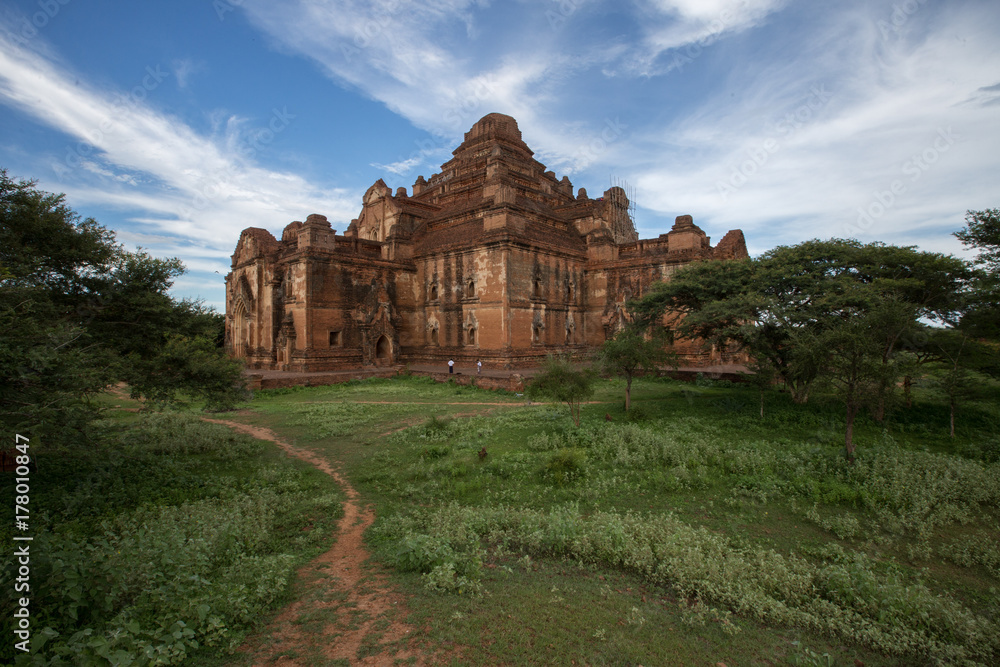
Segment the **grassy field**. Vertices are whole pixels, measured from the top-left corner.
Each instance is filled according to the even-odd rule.
[[[291,599],[295,569],[329,547],[344,498],[334,481],[310,465],[286,457],[274,447],[234,432],[225,426],[203,422],[197,414],[138,414],[111,407],[125,401],[110,395],[100,399],[108,408],[105,418],[91,425],[85,443],[37,446],[37,470],[30,475],[30,570],[31,654],[15,653],[12,640],[0,648],[0,664],[68,666],[218,664],[240,645],[247,632]],[[12,552],[5,554],[0,583],[4,592],[14,591]],[[12,543],[12,503],[4,507],[3,540]],[[13,476],[4,476],[4,497],[13,498]],[[11,619],[13,599],[3,595],[4,615]]]
[[[633,388],[633,414],[622,412],[623,385],[604,380],[577,428],[563,405],[527,405],[523,398],[413,378],[260,393],[247,420],[269,426],[293,441],[337,461],[378,517],[367,538],[376,558],[410,597],[411,620],[426,648],[457,647],[456,664],[708,664],[899,665],[1000,663],[997,587],[1000,583],[1000,408],[996,393],[962,409],[957,439],[948,439],[946,409],[920,400],[896,411],[885,425],[864,420],[857,426],[858,458],[853,467],[844,463],[840,408],[818,396],[808,406],[795,406],[781,392],[768,393],[764,419],[758,416],[758,395],[749,388],[640,379]]]
[[[947,411],[917,394],[912,408],[898,407],[884,425],[862,418],[856,428],[857,462],[843,460],[841,408],[819,396],[799,407],[778,391],[768,392],[762,420],[756,391],[724,383],[639,380],[633,385],[633,411],[623,413],[623,383],[603,380],[577,428],[564,405],[530,404],[522,397],[408,377],[258,393],[248,410],[225,418],[271,428],[296,448],[316,453],[336,465],[377,515],[366,535],[374,572],[404,594],[406,641],[381,637],[395,618],[375,619],[356,653],[389,662],[403,644],[418,654],[456,665],[855,665],[1000,664],[1000,391],[962,408],[954,441],[947,436]],[[32,575],[38,593],[34,628],[53,627],[59,634],[35,633],[47,643],[30,664],[126,664],[245,665],[253,656],[232,652],[288,603],[330,597],[318,580],[296,580],[295,569],[330,546],[345,496],[328,476],[266,444],[189,414],[139,415],[112,407],[128,402],[108,396],[106,418],[95,425],[88,447],[66,447],[41,457],[32,484],[36,534]],[[329,608],[307,608],[298,625],[323,640],[334,617]],[[343,665],[353,661],[328,659],[319,644],[295,655],[302,665]],[[364,610],[349,610],[360,624]]]

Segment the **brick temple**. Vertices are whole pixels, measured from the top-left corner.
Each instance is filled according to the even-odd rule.
[[[247,228],[241,233],[226,280],[226,338],[231,353],[257,369],[316,371],[407,363],[444,364],[449,358],[466,365],[481,359],[486,368],[536,367],[549,353],[585,353],[598,347],[627,321],[626,301],[643,294],[652,282],[665,280],[679,267],[694,261],[748,257],[743,232],[730,230],[715,247],[688,215],[679,216],[670,232],[648,240],[638,239],[624,189],[614,186],[595,199],[544,167],[523,140],[515,119],[494,112],[478,121],[439,172],[428,178],[418,177],[409,193],[402,186],[394,192],[380,179],[365,192],[360,213],[339,236],[324,215],[314,214],[286,225],[279,240],[263,228]],[[702,365],[727,361],[694,341],[677,342],[686,364]]]

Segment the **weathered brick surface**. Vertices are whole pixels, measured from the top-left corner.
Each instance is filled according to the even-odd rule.
[[[599,345],[629,318],[625,304],[687,262],[748,256],[741,231],[729,231],[716,248],[689,216],[679,216],[672,230],[656,239],[638,240],[623,189],[614,187],[592,200],[582,188],[575,198],[569,178],[558,179],[533,157],[513,118],[491,113],[476,123],[439,173],[417,179],[408,195],[405,187],[393,191],[380,179],[364,195],[360,214],[339,236],[324,216],[314,214],[285,226],[280,241],[261,228],[244,229],[232,258],[232,271],[227,277],[226,333],[229,349],[255,369],[319,371],[406,363],[445,363],[450,357],[465,364],[480,359],[490,368],[534,367],[550,353],[583,354]],[[704,349],[698,342],[686,341],[679,346],[689,364],[725,361],[726,354]]]

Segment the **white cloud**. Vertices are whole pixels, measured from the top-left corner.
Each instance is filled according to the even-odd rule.
[[[787,0],[650,0],[646,6],[646,21],[642,27],[644,35],[627,61],[623,71],[644,76],[663,74],[683,66],[699,56],[702,50],[729,34],[742,32],[756,27],[787,4]],[[660,59],[663,53],[676,50],[673,58]]]
[[[297,174],[266,169],[254,161],[260,149],[295,119],[277,108],[271,117],[257,122],[230,117],[221,136],[202,136],[178,118],[162,113],[143,100],[172,75],[157,64],[145,67],[130,90],[103,90],[93,87],[49,57],[0,36],[0,101],[69,136],[66,150],[51,167],[62,179],[61,188],[76,205],[92,203],[145,213],[136,223],[154,233],[180,234],[228,255],[241,230],[251,225],[274,229],[316,211],[336,220],[350,220],[358,204],[358,194],[333,188],[322,190]]]
[[[248,0],[242,5],[254,25],[275,39],[282,49],[292,50],[316,62],[332,79],[358,88],[423,129],[450,140],[461,136],[478,118],[494,110],[510,114],[526,123],[543,97],[538,83],[569,65],[556,58],[538,58],[538,52],[520,54],[515,50],[504,51],[489,63],[482,62],[477,53],[483,46],[475,36],[475,13],[481,3],[461,1],[427,3],[398,0],[365,4],[344,0],[328,2],[304,0],[276,5],[258,0]],[[466,38],[456,36],[454,26],[463,25]]]
[[[957,252],[958,244],[944,232],[929,248],[930,230],[959,229],[966,209],[996,205],[978,200],[995,174],[1000,147],[996,110],[984,96],[996,82],[1000,59],[990,25],[976,15],[958,12],[946,19],[932,15],[911,17],[913,32],[886,45],[871,18],[867,30],[858,30],[858,16],[846,15],[824,35],[809,34],[816,50],[837,50],[835,62],[822,57],[805,58],[794,67],[761,72],[741,86],[732,85],[704,102],[700,109],[646,139],[645,165],[633,171],[641,205],[666,217],[678,213],[692,213],[718,231],[740,226],[758,250],[811,237],[853,236],[861,239],[920,244],[927,249]],[[926,30],[917,30],[919,21],[927,21]],[[734,95],[736,102],[721,98]]]
[[[959,228],[965,209],[997,206],[982,193],[994,193],[1000,143],[996,121],[1000,98],[997,13],[963,1],[939,10],[930,2],[888,31],[881,22],[892,19],[893,2],[850,2],[810,7],[781,0],[638,0],[625,4],[575,1],[563,22],[550,23],[545,11],[571,6],[564,3],[489,3],[464,0],[361,2],[357,0],[244,0],[241,11],[283,51],[306,57],[334,81],[382,103],[429,134],[411,154],[373,166],[401,176],[422,165],[438,166],[475,121],[494,110],[514,116],[536,157],[596,195],[612,172],[636,186],[643,235],[666,232],[675,215],[689,212],[717,241],[728,228],[743,228],[754,252],[808,238],[850,235],[850,226],[899,180],[904,187],[880,215],[853,236],[955,251],[947,221]],[[274,228],[314,211],[344,223],[358,213],[358,193],[321,189],[300,175],[261,166],[254,144],[274,118],[248,119],[223,110],[208,113],[211,129],[203,134],[138,98],[146,87],[173,78],[182,88],[195,68],[185,60],[139,73],[136,87],[121,94],[82,84],[50,53],[32,52],[0,40],[0,94],[8,103],[70,136],[69,153],[59,159],[70,201],[102,203],[132,213],[135,239],[191,237],[224,262],[239,231],[248,225]],[[673,54],[719,47],[718,58],[704,58],[697,67],[713,74],[695,79],[692,68],[670,71]],[[183,242],[163,240],[154,248],[194,260],[203,272],[219,270]],[[949,128],[954,139],[945,149],[938,137]],[[906,165],[926,153],[934,162]],[[768,27],[782,20],[782,37]]]
[[[371,163],[371,166],[381,170],[389,172],[396,175],[406,175],[415,167],[425,162],[421,154],[407,159],[387,164]]]

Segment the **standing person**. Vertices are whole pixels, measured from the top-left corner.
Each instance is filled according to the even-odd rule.
[[[481,374],[482,368],[482,362],[483,361],[479,360],[477,362],[477,374]]]
[[[454,370],[454,364],[455,364],[454,360],[449,360],[448,364],[449,370],[449,374],[453,374]]]

